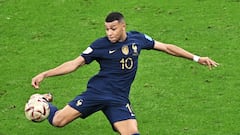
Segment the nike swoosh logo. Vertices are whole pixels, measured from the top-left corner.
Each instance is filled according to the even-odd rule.
[[[115,52],[117,50],[109,50],[109,54],[111,54]]]

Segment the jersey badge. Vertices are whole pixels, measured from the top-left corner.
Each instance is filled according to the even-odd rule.
[[[83,54],[89,54],[94,50],[90,47],[87,48],[87,49],[83,51]]]
[[[129,53],[129,49],[127,45],[123,45],[125,46],[122,46],[122,52],[124,55],[128,55]]]
[[[145,34],[144,33],[145,38],[149,40],[149,41],[153,41],[153,39],[149,36]]]

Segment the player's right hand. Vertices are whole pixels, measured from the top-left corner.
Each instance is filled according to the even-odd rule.
[[[40,82],[44,79],[44,75],[42,74],[40,74],[38,75],[33,78],[32,79],[32,84],[31,82],[32,86],[36,89],[39,89]]]

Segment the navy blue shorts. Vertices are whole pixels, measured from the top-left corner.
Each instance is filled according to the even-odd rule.
[[[135,115],[131,107],[129,100],[126,101],[122,100],[118,100],[115,98],[107,97],[103,97],[99,95],[91,94],[85,92],[85,93],[82,94],[76,97],[76,98],[69,102],[69,105],[73,108],[79,111],[82,115],[79,117],[84,118],[85,118],[94,113],[100,110],[104,113],[107,118],[112,125],[116,122],[124,120],[133,119],[135,119]]]

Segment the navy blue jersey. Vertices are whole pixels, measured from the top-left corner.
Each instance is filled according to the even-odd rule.
[[[144,34],[137,32],[127,32],[127,39],[123,42],[112,43],[105,37],[98,39],[91,44],[91,45],[80,55],[84,57],[86,64],[88,64],[95,60],[100,64],[100,69],[99,73],[92,77],[89,81],[87,87],[87,91],[90,91],[96,94],[101,95],[104,97],[109,97],[121,99],[127,99],[129,95],[130,88],[136,74],[138,62],[138,57],[142,49],[153,49],[154,44],[154,40],[150,37]]]

